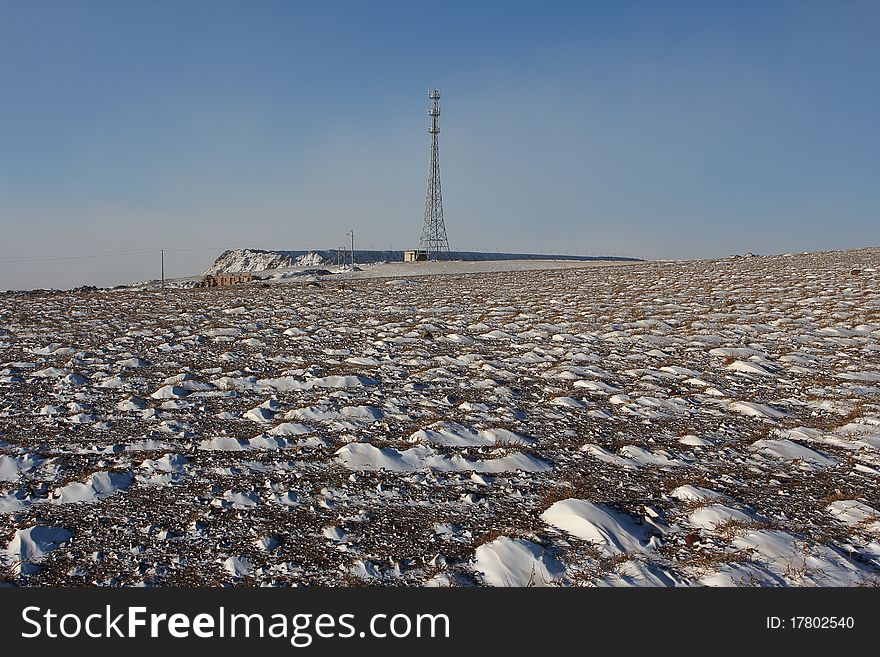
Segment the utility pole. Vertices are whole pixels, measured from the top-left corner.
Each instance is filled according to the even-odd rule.
[[[355,231],[351,230],[347,233],[351,238],[351,268],[353,272],[354,266],[354,232]]]
[[[161,249],[160,254],[161,252],[161,286],[164,290],[165,285],[164,264],[164,249]]]

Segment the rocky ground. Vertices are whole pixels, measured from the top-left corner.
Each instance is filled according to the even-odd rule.
[[[424,276],[413,279],[325,279],[304,284],[248,285],[227,289],[99,290],[0,296],[0,581],[15,585],[808,585],[877,585],[880,570],[880,249],[830,253],[566,269]]]

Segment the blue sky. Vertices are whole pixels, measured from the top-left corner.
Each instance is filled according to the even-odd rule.
[[[289,249],[335,247],[352,228],[362,248],[411,248],[418,240],[423,212],[428,150],[427,92],[435,80],[442,92],[440,151],[446,221],[451,248],[626,255],[654,258],[712,257],[744,252],[773,253],[880,245],[880,136],[880,2],[392,2],[0,0],[0,288],[107,284],[156,277],[158,256],[141,252],[165,247],[168,275],[195,275],[224,248],[265,245]],[[11,263],[11,259],[120,253],[125,256]]]

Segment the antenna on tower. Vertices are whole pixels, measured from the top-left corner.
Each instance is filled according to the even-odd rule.
[[[438,257],[445,252],[448,259],[450,255],[443,215],[438,146],[439,124],[440,109],[439,105],[440,93],[436,86],[427,95],[431,101],[431,106],[428,113],[431,119],[428,131],[431,135],[431,141],[425,211],[423,228],[419,244],[419,250],[426,252],[427,258]]]

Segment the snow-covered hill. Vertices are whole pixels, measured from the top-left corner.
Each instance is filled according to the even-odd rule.
[[[272,251],[249,249],[236,249],[223,252],[211,266],[203,273],[208,274],[214,274],[226,272],[250,272],[299,266],[312,266],[330,263],[330,259],[315,251],[306,252]]]

